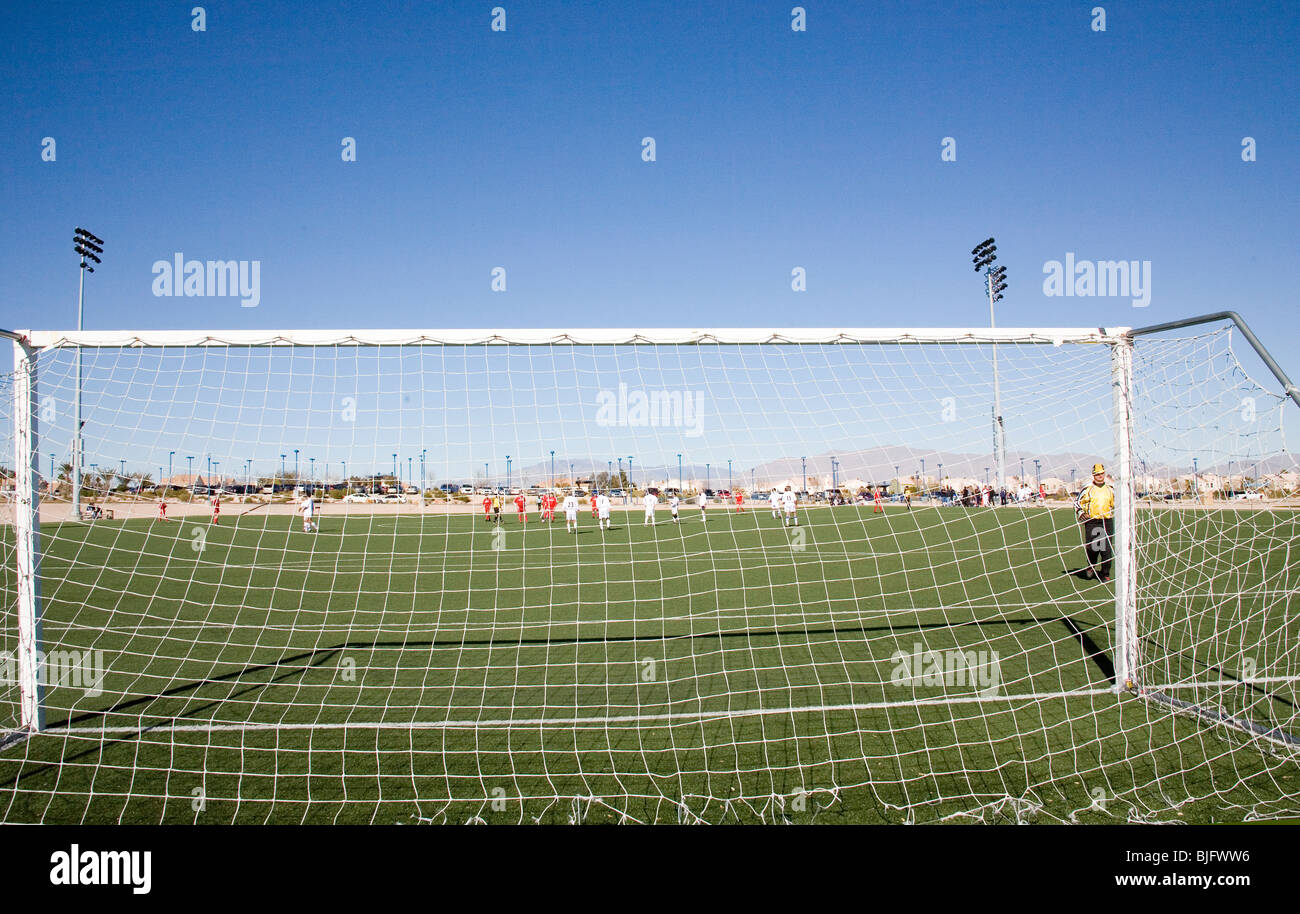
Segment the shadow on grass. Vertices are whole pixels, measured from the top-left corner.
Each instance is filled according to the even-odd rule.
[[[160,692],[124,700],[102,710],[84,712],[46,727],[45,734],[74,733],[76,725],[101,724],[113,716],[145,708],[158,701],[186,697],[200,699],[201,703],[118,735],[105,737],[82,751],[19,773],[0,783],[0,789],[14,789],[23,781],[57,769],[62,765],[105,751],[115,744],[126,744],[154,730],[165,729],[173,722],[200,717],[206,712],[267,687],[297,679],[322,666],[344,651],[389,648],[417,649],[448,645],[485,648],[603,644],[610,642],[608,635],[585,637],[486,638],[449,641],[377,640],[351,641],[292,654],[270,663],[251,664],[212,678],[181,684]],[[943,630],[1027,627],[1063,623],[1083,647],[1086,654],[1113,683],[1115,673],[1110,659],[1072,618],[1028,616],[1022,618],[924,623],[907,626],[892,625],[748,629],[695,633],[677,636],[662,634],[632,635],[616,639],[619,643],[690,641],[821,636],[891,634]],[[232,687],[224,696],[204,699],[195,692],[225,683]],[[272,673],[265,681],[250,683],[245,680],[263,673]]]

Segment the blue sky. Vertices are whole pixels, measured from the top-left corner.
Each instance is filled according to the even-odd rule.
[[[1241,310],[1293,376],[1300,372],[1293,348],[1300,252],[1296,244],[1300,5],[1263,3],[806,3],[807,31],[791,31],[791,3],[504,3],[507,31],[491,31],[492,3],[207,3],[205,32],[191,30],[191,3],[129,3],[82,7],[9,3],[0,13],[0,117],[7,154],[0,158],[0,325],[12,328],[74,327],[78,276],[70,232],[82,224],[108,241],[104,265],[88,279],[87,328],[754,326],[967,326],[989,319],[969,248],[994,234],[1011,283],[997,318],[1000,326],[1138,326],[1225,308]],[[261,303],[248,309],[231,297],[167,298],[152,294],[153,264],[181,252],[191,258],[260,260]],[[1077,259],[1150,261],[1151,305],[1138,309],[1123,297],[1063,298],[1043,294],[1044,264],[1072,252]],[[356,138],[357,162],[341,161],[342,138]],[[491,270],[507,269],[507,292],[491,291]],[[1092,6],[1106,7],[1106,32],[1092,31]],[[807,270],[807,292],[791,291],[792,268]],[[1255,138],[1258,161],[1242,162],[1242,137]],[[956,139],[956,162],[941,161],[943,137]],[[42,161],[42,138],[55,138],[56,161]],[[644,136],[655,138],[656,161],[641,160]]]

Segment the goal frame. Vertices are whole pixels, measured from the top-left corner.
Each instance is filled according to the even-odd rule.
[[[749,345],[949,345],[1032,344],[1059,347],[1068,343],[1112,347],[1113,424],[1118,462],[1115,596],[1117,665],[1114,690],[1117,695],[1135,686],[1137,623],[1134,573],[1136,548],[1131,529],[1135,503],[1132,469],[1132,331],[1128,328],[723,328],[599,329],[284,330],[0,331],[0,336],[13,340],[15,357],[15,466],[20,469],[15,502],[18,555],[19,672],[21,699],[20,738],[46,729],[42,679],[39,500],[39,442],[36,357],[43,351],[62,348],[349,347],[445,346],[458,347],[506,346]]]

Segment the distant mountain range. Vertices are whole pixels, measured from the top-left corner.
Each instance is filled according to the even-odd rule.
[[[831,484],[833,458],[837,463],[836,474],[842,485],[857,482],[886,484],[900,475],[906,478],[919,477],[924,462],[924,475],[934,485],[942,479],[983,481],[987,475],[991,481],[996,472],[990,455],[889,446],[807,456],[806,469],[799,458],[780,458],[750,467],[732,463],[732,483],[748,485],[752,477],[758,485],[768,485],[785,480],[799,480],[806,471],[810,487],[825,487]],[[1010,450],[1005,461],[1008,478],[1020,478],[1022,465],[1025,479],[1058,479],[1065,482],[1087,479],[1095,462],[1112,463],[1110,456],[1078,452],[1041,455]],[[713,488],[727,485],[727,466],[725,460],[720,464],[684,464],[680,471],[687,482],[708,479]],[[679,467],[660,463],[643,465],[632,460],[632,478],[636,483],[676,481]],[[1300,470],[1295,455],[1281,454],[1257,461],[1259,474]],[[548,461],[517,468],[512,474],[516,481],[545,482],[551,474]],[[1191,462],[1182,468],[1167,464],[1138,466],[1138,474],[1170,478],[1193,473]],[[580,479],[608,470],[605,462],[574,460],[572,473]],[[1227,475],[1229,466],[1225,463],[1197,466],[1201,474]],[[1256,461],[1233,461],[1232,474],[1255,473]],[[569,460],[555,466],[557,479],[569,479]],[[492,475],[493,482],[505,479],[500,475]]]

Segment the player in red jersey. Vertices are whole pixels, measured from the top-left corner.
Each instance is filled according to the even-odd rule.
[[[167,508],[167,503],[164,501],[160,501],[157,520],[163,521],[167,521],[167,516],[166,512]]]
[[[593,490],[589,495],[589,502],[593,519],[599,520],[599,517],[597,503],[597,493]]]
[[[526,510],[527,500],[522,493],[515,497],[514,502],[516,506],[518,515],[518,519],[520,523],[526,523]]]
[[[492,499],[490,495],[485,495],[482,503],[484,510],[484,519],[489,522],[491,521]]]
[[[219,496],[214,496],[211,501],[212,507],[212,523],[219,525],[220,505],[220,500]]]
[[[743,492],[737,491],[735,494],[735,498],[736,512],[742,512],[745,510],[744,505],[744,497]]]
[[[555,510],[558,504],[558,499],[554,493],[548,493],[546,496],[546,519],[553,522]]]
[[[876,486],[873,490],[873,500],[874,504],[873,509],[873,513],[883,513],[882,494],[880,487]]]

